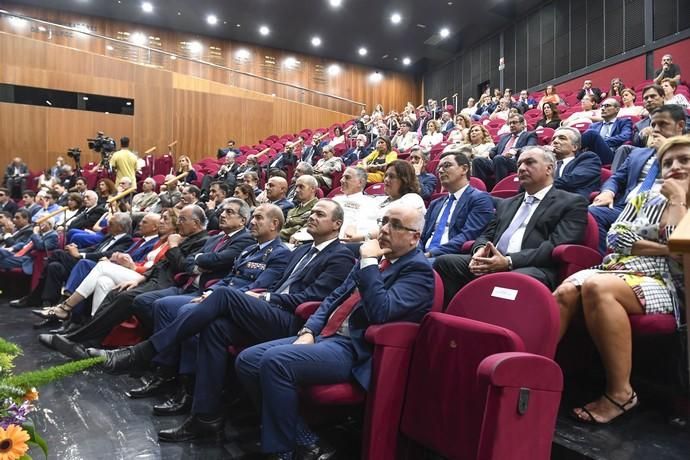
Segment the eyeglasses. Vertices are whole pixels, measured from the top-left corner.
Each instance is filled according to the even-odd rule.
[[[396,220],[391,220],[387,217],[377,219],[377,223],[380,228],[384,227],[386,225],[390,224],[390,228],[395,231],[402,231],[404,230],[412,232],[417,232],[418,230],[404,226],[402,223]]]
[[[615,107],[615,105],[611,104],[601,104],[601,106],[599,107],[604,108]]]
[[[449,162],[445,162],[443,163],[439,163],[437,167],[438,170],[444,169],[448,169],[458,165]]]

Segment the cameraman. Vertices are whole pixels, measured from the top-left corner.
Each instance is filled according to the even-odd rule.
[[[110,167],[116,171],[116,183],[120,183],[122,179],[126,177],[130,179],[131,183],[136,183],[136,178],[137,162],[138,158],[136,154],[129,150],[130,139],[127,137],[122,137],[120,140],[121,149],[114,153],[110,158]]]
[[[28,166],[24,163],[20,157],[15,157],[12,163],[7,166],[4,181],[4,185],[10,192],[11,198],[20,199],[26,187],[26,179],[29,175],[29,171]]]

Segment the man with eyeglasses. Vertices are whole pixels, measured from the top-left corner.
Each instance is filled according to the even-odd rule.
[[[538,141],[535,133],[526,130],[526,125],[524,117],[518,113],[508,118],[509,133],[502,136],[495,147],[490,150],[489,158],[477,157],[472,161],[472,172],[474,176],[480,179],[488,186],[496,183],[517,170],[517,161],[521,152],[525,147],[537,145]]]
[[[553,188],[555,159],[552,153],[540,147],[531,147],[522,152],[518,161],[518,179],[525,192],[497,203],[495,216],[472,246],[471,254],[443,255],[435,259],[434,267],[444,281],[444,299],[446,306],[461,288],[475,278],[485,274],[506,271],[513,271],[531,276],[553,290],[558,280],[558,268],[550,257],[556,245],[581,243],[587,223],[587,200],[581,196]]]
[[[175,319],[165,328],[160,330],[149,339],[135,346],[111,352],[88,350],[92,355],[106,355],[105,370],[121,372],[138,366],[155,358],[157,362],[165,361],[175,367],[180,345],[195,334],[200,333],[196,365],[196,377],[192,415],[181,426],[159,432],[159,440],[167,442],[182,442],[206,439],[222,439],[224,422],[222,392],[226,371],[228,346],[249,343],[259,343],[296,334],[304,322],[293,313],[300,304],[309,301],[321,301],[343,283],[354,262],[352,254],[337,238],[342,222],[342,208],[331,199],[321,199],[312,210],[308,226],[314,243],[299,246],[287,260],[287,265],[281,277],[271,285],[267,292],[252,292],[248,286],[238,287],[231,285],[233,278],[227,278],[202,296],[193,300],[194,305],[182,308]],[[250,226],[256,235],[264,227],[279,228],[282,221],[275,205],[262,205],[255,210]],[[183,352],[188,342],[182,344]]]
[[[662,67],[654,72],[657,76],[653,79],[656,84],[661,84],[662,80],[666,78],[674,79],[676,83],[680,83],[681,78],[680,69],[678,65],[673,63],[673,57],[669,54],[664,54],[661,61]]]
[[[603,165],[608,165],[612,163],[613,157],[616,149],[626,142],[631,141],[633,136],[632,123],[629,118],[616,118],[620,109],[620,104],[616,99],[608,98],[603,101],[600,107],[603,121],[592,123],[582,136],[582,147],[592,151],[598,155]]]
[[[464,153],[447,153],[442,156],[438,166],[438,173],[441,183],[447,194],[431,202],[425,217],[425,224],[420,239],[420,248],[424,251],[427,258],[432,258],[445,254],[460,254],[464,242],[476,239],[494,216],[494,206],[489,194],[476,189],[470,185],[469,180],[470,161]]]
[[[298,412],[299,388],[303,386],[347,382],[354,378],[364,390],[368,389],[372,374],[372,349],[363,335],[369,326],[404,321],[419,322],[431,306],[434,293],[434,274],[418,245],[424,218],[423,210],[393,203],[379,221],[380,229],[377,239],[366,241],[360,248],[360,259],[344,282],[324,301],[296,335],[254,346],[243,351],[236,359],[235,366],[239,381],[250,395],[261,416],[261,451],[282,458],[332,458],[335,454],[334,450],[322,442],[308,427]]]
[[[600,101],[602,92],[600,88],[593,87],[592,81],[588,79],[584,81],[582,89],[578,93],[576,97],[579,101],[586,95],[595,98],[595,101]]]

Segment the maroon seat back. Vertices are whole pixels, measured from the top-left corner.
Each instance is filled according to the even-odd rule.
[[[365,189],[365,194],[370,195],[385,195],[384,187],[384,183],[376,183],[369,186]]]
[[[497,191],[511,191],[517,194],[519,190],[520,186],[518,179],[517,174],[512,174],[507,176],[501,180],[496,184],[492,190],[492,192]]]

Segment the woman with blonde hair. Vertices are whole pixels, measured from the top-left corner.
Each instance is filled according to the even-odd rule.
[[[447,139],[447,143],[460,143],[466,141],[471,123],[470,117],[464,113],[460,113],[455,116],[455,126],[450,132]]]
[[[178,157],[178,168],[175,174],[177,176],[187,171],[187,176],[182,181],[189,184],[194,182],[197,178],[197,174],[194,168],[193,168],[191,159],[186,155],[182,155]]]
[[[440,122],[437,120],[430,120],[427,124],[427,132],[422,138],[419,144],[423,152],[429,152],[435,146],[439,144],[443,141],[443,135],[440,130],[441,128]]]

